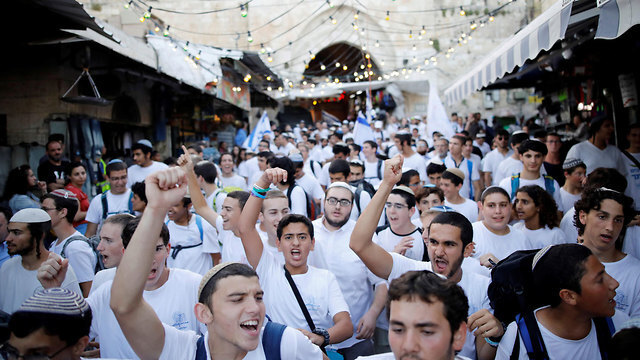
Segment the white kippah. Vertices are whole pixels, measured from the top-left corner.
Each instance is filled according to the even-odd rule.
[[[328,190],[332,188],[339,187],[346,189],[353,193],[352,187],[348,184],[344,182],[333,182],[335,183],[331,183],[329,187],[326,189]]]
[[[88,304],[81,295],[67,289],[61,288],[53,288],[39,291],[38,291],[24,302],[17,311],[20,312],[34,312],[52,314],[76,316],[84,316],[90,308]]]
[[[11,217],[10,222],[29,223],[43,223],[51,220],[51,219],[47,212],[41,209],[37,208],[27,208],[19,211]]]

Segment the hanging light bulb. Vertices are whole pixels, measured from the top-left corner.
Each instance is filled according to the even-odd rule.
[[[477,28],[477,24],[474,20],[470,25],[470,29],[473,30],[475,30]]]
[[[253,38],[250,31],[248,31],[247,34],[247,40],[250,44],[251,43],[253,42]]]
[[[200,60],[201,55],[202,51],[203,50],[199,50],[197,55],[195,57],[196,60]]]
[[[185,51],[188,51],[189,47],[189,41],[187,41],[183,47],[184,52]]]
[[[358,29],[358,27],[356,23],[352,23],[352,25],[353,29],[357,31]]]
[[[376,48],[380,47],[379,41],[377,40],[376,39],[375,47],[378,47]]]
[[[283,87],[281,86],[279,86],[278,89],[278,91],[283,91]]]
[[[460,13],[459,11],[460,16],[465,16],[466,14],[466,13],[462,6],[460,6]]]
[[[156,32],[156,33],[160,31],[160,28],[156,25],[154,28],[154,32]]]
[[[340,62],[336,62],[335,65],[336,67],[340,67],[341,63],[340,65]]]
[[[329,0],[326,1],[330,8],[333,8],[334,7],[333,3]]]
[[[260,51],[262,54],[266,53],[266,49],[262,43],[261,42],[261,47]]]
[[[495,18],[492,13],[489,17],[489,22],[494,22]]]
[[[423,25],[421,30],[420,33],[421,35],[425,35],[426,34],[426,30],[424,25]]]
[[[139,19],[139,20],[142,24],[146,19],[143,14]]]
[[[364,45],[362,45],[361,49],[363,50],[361,51],[366,51],[366,46]]]
[[[151,16],[152,7],[150,6],[148,9],[143,15],[145,19],[149,19]]]
[[[163,36],[167,37],[171,34],[169,32],[170,26],[171,25],[168,25],[163,32]]]
[[[272,87],[270,86],[268,86],[267,89],[267,91],[272,91]]]
[[[271,81],[272,80],[271,76],[267,76],[266,79],[267,81]]]
[[[272,59],[271,53],[269,53],[267,59],[267,60],[269,63],[273,62],[273,57]]]
[[[368,65],[367,63],[367,68],[372,68],[372,64],[370,62]]]
[[[409,37],[410,39],[413,38],[412,30],[410,30],[409,33]]]
[[[365,65],[363,64],[361,64],[360,67],[360,69],[365,69]]]
[[[310,50],[309,52],[311,61],[312,60],[316,59],[315,58],[315,54],[313,54]]]
[[[434,43],[435,42],[431,39],[430,38],[429,45],[433,45]]]
[[[240,12],[242,17],[247,17],[248,13],[247,9],[248,7],[248,3],[245,7],[245,4],[240,4]]]
[[[353,75],[354,77],[358,77],[359,73],[358,75],[358,72],[354,72]]]
[[[368,59],[370,59],[370,55],[368,52],[366,55],[365,53],[365,58]]]
[[[412,50],[414,51],[418,50],[417,49],[416,45],[414,44],[413,43]]]
[[[358,9],[357,11],[354,15],[354,19],[357,20],[358,20],[360,11]]]
[[[417,58],[415,55],[412,60],[415,64],[417,62]]]
[[[430,64],[429,63],[429,59],[427,58],[425,58],[424,63],[426,65]]]
[[[325,69],[326,71],[326,66],[323,64],[321,64],[320,69],[324,71]]]
[[[390,20],[390,13],[388,10],[386,13],[385,20],[388,21]]]
[[[131,5],[133,2],[133,0],[128,1],[130,2],[124,4],[124,8],[126,9],[129,9]]]
[[[384,60],[381,60],[380,64],[382,65],[380,66],[384,66],[385,64]]]
[[[335,24],[333,25],[337,24],[337,20],[331,16],[329,16],[329,18],[332,24]]]
[[[345,71],[349,70],[348,69],[347,65],[343,65],[342,69]]]

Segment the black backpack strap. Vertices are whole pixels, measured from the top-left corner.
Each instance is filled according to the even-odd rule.
[[[202,335],[198,338],[197,343],[195,360],[207,360],[206,350],[205,345],[205,339],[204,335]]]
[[[363,189],[363,185],[361,182],[357,187],[354,196],[354,198],[358,212],[360,215],[362,212],[361,210],[360,199]]]
[[[102,218],[103,220],[107,218],[108,212],[108,208],[107,193],[109,190],[106,192],[104,192],[101,194],[102,212]]]
[[[311,331],[314,331],[316,327],[300,294],[299,291],[288,270],[284,266],[285,276],[293,292],[307,322],[309,326]]]
[[[383,162],[382,160],[378,159],[377,166],[377,175],[379,180],[382,180],[383,176],[382,172],[381,165]]]
[[[515,341],[512,352],[510,358],[510,360],[519,360],[520,344],[519,331],[516,331],[516,336]]]
[[[291,195],[293,188],[296,185],[290,185],[287,190],[287,196],[289,208],[291,210],[292,203],[291,196]]]
[[[611,338],[615,332],[615,328],[612,321],[610,317],[604,318],[594,318],[593,321],[595,325],[596,329],[598,344],[602,360],[608,360],[608,351]]]
[[[178,255],[182,250],[196,247],[204,245],[203,244],[201,241],[200,243],[192,245],[182,246],[183,245],[178,245],[171,247],[171,258],[175,260]]]
[[[628,152],[625,150],[622,151],[622,152],[636,167],[640,168],[640,162]]]
[[[91,245],[86,237],[82,235],[76,235],[71,237],[66,240],[61,251],[60,255],[62,258],[66,258],[65,250],[70,243],[74,241],[82,241],[86,242],[91,248]]]

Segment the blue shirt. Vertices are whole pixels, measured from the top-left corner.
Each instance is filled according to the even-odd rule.
[[[8,253],[8,249],[6,243],[7,242],[2,241],[4,242],[0,243],[0,267],[1,267],[3,263],[11,257]]]

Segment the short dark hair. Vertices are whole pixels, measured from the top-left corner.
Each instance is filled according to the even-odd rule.
[[[413,168],[402,173],[402,174],[401,178],[397,185],[403,185],[408,186],[412,177],[417,176],[419,177],[419,173],[415,170]]]
[[[203,151],[203,150],[202,146],[198,145],[190,145],[186,148],[188,149],[192,149],[197,153],[202,153]]]
[[[432,186],[434,187],[424,187],[416,193],[416,201],[419,201],[418,202],[423,198],[425,198],[432,194],[436,194],[442,203],[445,199],[444,196],[444,192],[439,187],[435,186]]]
[[[113,224],[119,226],[123,229],[126,225],[130,221],[135,218],[135,216],[127,213],[122,213],[124,214],[116,214],[111,216],[107,218],[103,221],[103,226],[106,224]],[[145,184],[141,182],[137,182],[143,184]]]
[[[553,246],[541,257],[540,257],[532,272],[533,282],[538,297],[542,304],[554,307],[558,306],[562,302],[559,293],[562,289],[566,289],[581,293],[580,281],[586,272],[585,263],[588,257],[592,255],[591,250],[585,246],[577,244],[562,244]]]
[[[524,141],[528,139],[529,139],[529,135],[527,133],[521,132],[523,133],[516,133],[511,135],[509,142],[509,144],[513,146],[521,144]]]
[[[131,187],[131,191],[136,195],[146,204],[148,204],[148,201],[146,195],[146,189],[144,181],[134,183]]]
[[[111,176],[111,173],[115,171],[127,170],[127,164],[121,161],[117,161],[115,162],[111,162],[107,164],[105,171],[107,176]]]
[[[65,218],[70,224],[73,223],[74,219],[79,207],[79,202],[77,198],[67,198],[50,193],[46,193],[42,198],[42,200],[47,199],[51,199],[54,203],[57,211],[64,209],[68,210]]]
[[[242,276],[247,278],[258,277],[258,276],[254,269],[245,264],[237,263],[231,263],[217,272],[207,281],[200,294],[198,302],[204,304],[211,309],[212,301],[212,296],[217,289],[217,283],[222,279],[232,276]]]
[[[409,301],[422,301],[431,304],[437,301],[443,303],[444,315],[448,321],[451,329],[452,335],[457,331],[462,323],[466,322],[469,308],[468,300],[462,288],[455,283],[442,278],[430,271],[409,271],[391,282],[389,286],[387,301],[387,317],[390,317],[390,307],[392,302],[404,300]]]
[[[433,162],[428,164],[426,169],[427,175],[430,175],[438,173],[442,174],[446,170],[446,166],[443,164],[433,163]]]
[[[249,192],[245,191],[232,191],[226,196],[229,198],[236,199],[238,202],[241,209],[243,209],[249,197]]]
[[[498,193],[504,195],[507,199],[512,200],[508,192],[502,188],[498,186],[491,186],[487,188],[486,188],[481,195],[481,203],[485,204],[484,203],[487,197],[492,194]]]
[[[585,190],[589,188],[597,188],[605,186],[611,189],[615,190],[619,192],[625,192],[627,187],[628,183],[625,176],[624,176],[614,168],[596,168],[588,175],[586,179]]]
[[[360,167],[364,172],[365,167],[363,162],[357,161],[359,162],[351,161],[349,163],[350,167]]]
[[[258,152],[257,156],[260,157],[264,158],[268,161],[274,156],[273,152],[269,151],[260,151],[262,152]]]
[[[367,140],[363,142],[363,145],[366,144],[370,145],[372,148],[377,149],[378,147],[378,146],[375,141],[369,140]]]
[[[68,174],[68,176],[71,176],[73,169],[77,168],[78,167],[82,167],[86,170],[85,171],[87,170],[85,166],[82,162],[74,161],[69,164],[67,168]]]
[[[411,145],[411,141],[412,139],[411,134],[407,134],[401,133],[400,134],[396,134],[395,137],[396,138],[399,140],[401,145],[403,145],[406,143],[407,145]]]
[[[506,130],[502,128],[501,128],[496,131],[496,136],[501,136],[508,140],[509,137],[509,132]]]
[[[353,143],[354,144],[349,144],[350,148],[354,151],[360,152],[362,148],[360,145]]]
[[[154,150],[152,148],[140,143],[136,143],[132,145],[131,150],[132,152],[136,150],[141,150],[145,155],[150,153]]]
[[[442,179],[446,179],[449,180],[456,186],[463,184],[463,182],[464,180],[459,177],[451,172],[447,171],[444,171],[442,174]]]
[[[409,209],[414,208],[416,203],[416,197],[412,195],[406,191],[399,189],[391,189],[393,190],[389,193],[391,194],[398,195],[402,197],[405,201],[405,202]]]
[[[606,199],[611,199],[622,205],[624,217],[624,225],[619,237],[616,241],[616,245],[621,244],[624,238],[626,231],[626,227],[636,214],[636,212],[633,206],[633,199],[618,191],[602,187],[598,188],[591,187],[583,191],[581,198],[574,205],[575,210],[574,219],[574,225],[578,230],[578,235],[584,235],[585,225],[581,223],[579,217],[581,211],[588,214],[592,210],[600,211],[602,201]]]
[[[463,215],[457,212],[451,211],[446,212],[442,212],[433,219],[428,230],[430,231],[431,225],[435,224],[439,224],[448,225],[454,226],[460,229],[460,237],[464,248],[473,241],[473,229],[472,225],[468,219]]]
[[[141,217],[135,217],[130,220],[123,228],[121,238],[122,236],[122,240],[123,246],[126,249],[139,224]],[[160,236],[162,239],[164,246],[167,246],[169,244],[170,236],[169,231],[167,225],[163,223],[162,228],[160,232]]]
[[[74,345],[83,337],[89,335],[92,319],[92,312],[90,306],[81,314],[68,315],[58,314],[53,314],[45,312],[17,311],[12,314],[8,324],[9,332],[18,338],[24,338],[41,329],[49,336],[56,336],[68,346]]]
[[[349,156],[351,150],[350,150],[348,146],[337,144],[335,144],[332,150],[334,155],[337,154],[342,154],[346,156]]]
[[[7,223],[8,223],[12,216],[13,216],[13,212],[12,211],[9,207],[3,206],[0,205],[0,213],[4,215]]]
[[[62,141],[58,140],[48,140],[48,142],[46,144],[45,148],[48,152],[49,146],[51,144],[52,144],[56,143],[61,145],[62,147]]]
[[[234,158],[234,155],[232,153],[228,152],[222,152],[220,155],[219,162],[221,162],[223,157],[228,155],[229,156],[230,156],[233,162]]]
[[[527,194],[534,202],[535,206],[539,208],[538,214],[539,218],[539,223],[541,227],[547,226],[551,228],[557,227],[559,225],[558,210],[557,205],[551,194],[544,189],[537,185],[527,185],[517,189],[516,194],[522,192]],[[518,201],[517,198],[512,206],[515,208]]]
[[[545,155],[548,153],[548,149],[546,145],[540,141],[528,139],[524,141],[518,146],[518,151],[520,155],[521,155],[528,151],[533,151]]]
[[[330,174],[335,174],[342,173],[345,177],[345,178],[349,176],[350,172],[350,167],[349,162],[345,160],[339,159],[340,160],[335,160],[330,163],[328,170]]]
[[[281,184],[286,185],[293,186],[295,182],[295,170],[296,168],[292,160],[288,157],[281,156],[279,157],[274,157],[269,160],[269,166],[272,168],[279,168],[285,170],[287,173],[287,177],[286,181],[282,181]]]
[[[296,214],[287,214],[282,218],[278,224],[277,231],[277,235],[278,239],[282,239],[281,238],[285,227],[293,223],[303,223],[307,228],[309,234],[311,238],[314,238],[314,228],[312,223],[310,219],[302,215]]]
[[[214,184],[217,176],[217,171],[216,167],[212,162],[203,160],[194,165],[194,170],[196,176],[202,176],[205,182],[209,184]]]

